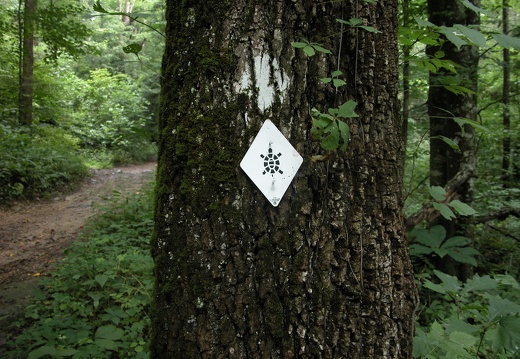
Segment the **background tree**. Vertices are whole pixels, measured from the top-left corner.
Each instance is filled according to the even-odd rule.
[[[24,19],[19,22],[20,45],[19,66],[19,122],[23,125],[31,125],[33,120],[33,78],[34,56],[34,43],[36,27],[37,7],[37,0],[19,0],[19,19]],[[23,4],[23,14],[20,12]]]
[[[461,44],[446,40],[441,42],[441,46],[429,46],[426,51],[430,58],[440,58],[451,61],[456,65],[455,72],[442,68],[435,72],[430,72],[430,79],[428,95],[428,113],[430,120],[430,185],[444,187],[457,175],[463,178],[451,191],[456,192],[455,198],[469,204],[473,203],[474,181],[476,166],[475,131],[472,126],[460,123],[459,119],[476,121],[477,113],[478,69],[479,51],[477,46]],[[429,0],[428,5],[429,21],[442,29],[451,28],[457,25],[462,25],[469,28],[479,25],[479,14],[456,0],[435,1]],[[463,218],[456,221],[448,221],[441,217],[437,220],[448,230],[447,238],[452,237],[457,234],[465,235],[466,229]],[[446,257],[442,265],[444,271],[454,274],[455,269],[451,260]],[[444,32],[447,37],[451,36],[450,29]],[[480,6],[479,0],[471,2],[476,6]],[[461,91],[454,91],[453,84]]]
[[[403,226],[401,189],[402,177],[401,154],[403,143],[397,96],[397,1],[301,2],[239,1],[171,1],[167,1],[167,40],[163,65],[157,198],[153,255],[156,262],[152,349],[152,357],[211,357],[218,353],[227,357],[300,357],[305,358],[376,357],[401,358],[410,357],[415,292]],[[241,159],[264,120],[271,119],[305,158],[303,166],[278,207],[272,207],[238,167]],[[346,152],[332,151],[315,164],[309,159],[320,150],[310,137],[312,106],[323,112],[348,100],[358,101],[357,116],[350,120],[350,141]],[[295,53],[290,43],[306,39],[334,50],[335,56],[306,58],[301,50]],[[346,90],[330,91],[316,78],[328,76],[338,65],[345,72]],[[336,18],[357,18],[379,30],[379,34],[357,27],[341,27]],[[309,45],[307,54],[323,48]]]

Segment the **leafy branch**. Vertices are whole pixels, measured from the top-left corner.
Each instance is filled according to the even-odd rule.
[[[165,34],[164,34],[152,26],[138,19],[138,17],[126,12],[116,12],[108,11],[101,5],[100,0],[96,0],[98,1],[93,5],[93,10],[102,14],[114,16],[125,16],[138,23],[148,28],[157,33],[164,38],[166,38]],[[136,43],[132,43],[122,48],[125,53],[134,53],[139,59],[139,53],[142,49],[144,41],[142,44]]]

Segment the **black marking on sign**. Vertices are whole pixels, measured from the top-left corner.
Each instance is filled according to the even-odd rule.
[[[263,164],[264,168],[263,175],[268,174],[275,175],[273,174],[278,173],[283,174],[283,172],[280,168],[280,157],[283,155],[280,153],[276,153],[278,154],[273,153],[273,148],[272,150],[271,145],[270,143],[268,151],[266,155],[260,155],[263,160]]]

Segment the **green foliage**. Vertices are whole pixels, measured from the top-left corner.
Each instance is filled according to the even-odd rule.
[[[128,358],[148,358],[148,352],[149,306],[152,287],[152,261],[149,249],[149,237],[153,227],[152,210],[152,191],[150,187],[130,198],[124,198],[118,192],[114,192],[114,203],[90,224],[83,235],[84,240],[75,242],[66,252],[66,256],[51,277],[41,281],[45,292],[39,294],[36,301],[26,308],[25,317],[14,324],[12,328],[23,333],[16,338],[11,354],[15,357],[39,358],[47,356],[56,357],[95,358],[121,357]]]
[[[319,52],[327,54],[331,54],[331,51],[325,48],[321,45],[317,43],[310,42],[304,39],[302,42],[292,42],[291,45],[296,48],[302,49],[306,55],[310,57],[314,56],[317,52]]]
[[[18,129],[0,125],[0,200],[5,201],[17,198],[45,197],[55,192],[62,191],[79,182],[88,174],[87,169],[74,153],[78,149],[74,138],[65,132],[44,126]]]
[[[329,151],[337,149],[344,151],[347,148],[350,134],[350,126],[339,118],[357,117],[357,114],[355,114],[354,109],[357,103],[351,100],[350,100],[338,108],[330,108],[327,114],[322,113],[315,109],[312,110],[312,116],[313,126],[311,129],[311,134],[314,140],[320,141],[320,145],[324,150]]]
[[[140,24],[145,26],[154,31],[160,35],[164,38],[167,37],[161,31],[154,27],[146,23],[139,20],[139,17],[129,13],[123,12],[111,12],[106,10],[101,4],[100,0],[98,0],[93,6],[93,10],[102,14],[105,14],[115,16],[127,16],[134,21],[138,22]],[[139,51],[140,51],[142,47],[137,51],[136,56]],[[134,50],[137,50],[137,47],[134,47]]]
[[[123,74],[112,75],[105,69],[91,71],[91,77],[85,81],[78,79],[76,83],[76,93],[72,99],[74,108],[73,116],[69,124],[69,128],[72,134],[80,139],[80,145],[85,148],[106,149],[138,154],[149,140],[150,135],[145,129],[146,124],[149,119],[146,107],[147,103],[141,96],[137,84]]]
[[[352,18],[348,20],[338,19],[336,20],[341,24],[347,25],[353,28],[360,28],[364,30],[369,32],[378,33],[379,31],[375,28],[371,26],[361,25],[365,23],[363,19],[356,18]]]
[[[430,195],[437,201],[432,204],[434,208],[440,212],[443,217],[449,220],[455,219],[457,217],[453,211],[454,210],[460,215],[464,216],[468,216],[473,215],[477,213],[473,208],[459,200],[452,200],[447,203],[440,203],[446,201],[446,193],[445,189],[439,186],[430,186],[429,191]]]
[[[92,34],[84,16],[87,10],[84,6],[72,1],[63,0],[59,2],[51,1],[39,1],[38,6],[38,16],[39,32],[44,44],[45,60],[56,62],[60,56],[65,55],[71,56],[75,58],[86,53],[95,52],[95,47],[87,42],[88,37]]]
[[[518,302],[520,298],[520,287],[517,281],[512,277],[507,275],[483,276],[476,275],[464,283],[454,277],[438,271],[434,271],[436,281],[425,279],[422,285],[439,295],[428,307],[423,308],[424,314],[433,319],[432,323],[425,327],[418,327],[414,341],[414,357],[427,358],[516,358],[520,351],[520,306]]]
[[[354,111],[358,103],[353,100],[349,100],[337,108],[329,108],[325,114],[314,108],[311,111],[312,124],[311,133],[312,139],[319,142],[321,148],[326,151],[338,150],[345,151],[347,148],[350,135],[350,126],[345,122],[340,119],[359,117]],[[330,50],[324,48],[320,45],[315,43],[311,43],[306,40],[303,42],[295,42],[291,43],[292,47],[303,49],[307,56],[314,56],[316,52],[321,52],[327,54],[331,54]],[[336,90],[340,87],[347,85],[344,80],[339,78],[344,72],[337,70],[331,73],[330,77],[321,78],[320,81],[326,84],[332,84]],[[321,161],[328,156],[316,155],[312,157],[313,161]],[[355,20],[361,19],[351,19],[351,22]]]
[[[452,258],[457,262],[469,264],[476,266],[477,264],[475,257],[480,254],[476,249],[468,246],[471,242],[471,239],[461,236],[456,236],[446,239],[446,232],[445,228],[437,224],[429,229],[414,229],[409,236],[418,242],[410,245],[410,254],[416,256],[434,254],[441,258],[445,257],[446,255]]]

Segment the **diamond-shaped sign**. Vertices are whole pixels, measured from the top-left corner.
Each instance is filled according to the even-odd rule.
[[[303,159],[284,136],[270,120],[266,120],[241,162],[240,166],[274,207],[278,205],[287,189],[302,163]]]

